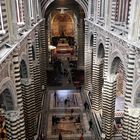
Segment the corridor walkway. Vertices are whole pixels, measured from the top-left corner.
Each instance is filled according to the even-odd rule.
[[[40,134],[42,135],[43,134],[44,139],[47,140],[59,140],[58,136],[59,136],[60,132],[63,140],[79,140],[82,133],[83,133],[84,139],[85,140],[95,140],[94,130],[92,129],[93,127],[89,130],[89,121],[91,117],[89,110],[85,110],[84,105],[84,103],[86,100],[82,90],[77,90],[73,84],[72,79],[71,73],[71,69],[67,60],[66,59],[62,61],[63,65],[63,69],[66,69],[68,73],[67,76],[63,75],[64,76],[61,76],[63,81],[61,86],[50,87],[48,88],[48,92],[44,94],[43,111],[41,112],[42,116],[40,130]]]

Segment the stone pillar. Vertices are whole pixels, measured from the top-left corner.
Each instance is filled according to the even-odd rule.
[[[79,69],[83,69],[84,67],[84,20],[82,16],[79,20],[78,29],[78,67]]]
[[[25,124],[26,138],[29,138],[27,139],[32,140],[34,138],[36,125],[36,119],[35,104],[35,98],[34,91],[33,80],[31,79],[22,79],[22,88],[23,100],[24,104],[23,102],[24,108]]]
[[[23,105],[23,100],[21,88],[21,84],[20,71],[20,66],[18,57],[18,53],[16,51],[13,55],[13,59],[14,73],[15,79],[14,79],[16,90],[17,100],[17,104],[19,108],[20,115],[19,126],[19,131],[20,129],[19,134],[19,140],[25,140],[25,127],[24,120]]]
[[[129,105],[125,106],[125,115],[127,115],[127,128],[125,124],[125,136],[123,133],[123,140],[139,140],[140,138],[140,134],[139,136],[140,132],[140,108],[136,108],[131,106],[132,105]],[[126,136],[126,132],[127,130],[127,134]],[[126,123],[126,122],[124,119],[125,123]]]
[[[18,31],[17,18],[16,13],[17,15],[15,8],[16,10],[15,0],[9,0],[11,1],[6,1],[7,3],[7,5],[10,10],[8,10],[8,14],[9,12],[8,17],[10,21],[13,21],[9,23],[10,37],[11,42],[16,41],[18,38]]]
[[[45,20],[43,20],[40,25],[40,39],[39,37],[40,41],[40,48],[41,46],[40,51],[40,58],[41,66],[40,64],[41,68],[41,79],[42,89],[46,89],[47,87],[47,53],[46,49],[47,51],[46,41],[45,26]]]
[[[111,13],[112,7],[111,9],[112,5],[112,0],[105,0],[105,27],[109,29],[110,29],[111,25]]]
[[[93,73],[92,78],[93,76],[92,81],[93,81],[92,84],[92,106],[93,110],[99,111],[101,109],[102,105],[102,94],[103,78],[103,62],[102,58],[101,60],[97,59],[95,63],[95,58],[93,61]]]
[[[102,101],[103,99],[102,118],[103,118],[102,121],[102,131],[105,135],[106,136],[105,139],[107,140],[111,140],[113,133],[113,124],[114,120],[115,104],[116,88],[116,81],[114,79],[116,78],[112,77],[108,77],[111,79],[105,79],[104,82],[103,91],[102,95],[103,93],[103,97]]]
[[[135,48],[131,48],[131,49],[128,56],[128,61],[127,70],[126,81],[126,85],[125,98],[125,102],[124,117],[123,128],[123,132],[122,136],[124,140],[128,140],[128,135],[130,135],[128,131],[129,121],[128,122],[129,118],[128,111],[127,112],[128,108],[127,106],[129,106],[127,105],[131,103],[131,96],[133,85],[134,72],[136,71],[134,71],[135,67]]]
[[[35,39],[36,47],[35,51],[36,49],[36,60],[34,62],[34,85],[35,97],[36,111],[37,112],[39,112],[41,109],[42,95],[41,82],[40,67],[40,62],[41,64],[40,60],[39,47],[39,33],[37,29],[35,33],[36,38]]]
[[[28,40],[28,51],[29,67],[29,77],[24,79],[22,77],[22,90],[24,106],[25,123],[26,133],[26,137],[30,140],[32,140],[33,139],[36,132],[36,113],[35,102],[35,98],[34,81],[34,75],[33,62],[32,45],[32,39],[29,35]]]
[[[84,77],[85,81],[85,85],[84,89],[85,87],[85,92],[88,92],[89,90],[89,83],[90,85],[88,78],[88,72],[90,68],[90,66],[88,64],[89,59],[88,61],[89,57],[88,55],[89,55],[88,51],[89,45],[88,39],[89,41],[88,33],[89,27],[87,21],[85,21],[85,49],[84,54],[85,52],[84,56],[85,54],[84,64],[85,62],[84,66],[85,64],[85,79]]]
[[[137,41],[138,41],[139,37],[138,39],[139,32],[138,28],[140,27],[139,19],[140,15],[140,7],[139,9],[140,5],[140,1],[138,0],[133,0],[132,2],[131,0],[130,13],[129,11],[130,15],[128,18],[129,28],[128,36],[128,40]]]
[[[106,78],[107,76],[108,70],[108,66],[109,52],[109,38],[107,37],[105,42],[105,46],[103,47],[105,47],[105,51],[104,64],[104,72],[103,77]]]
[[[88,19],[90,19],[91,15],[91,8],[93,8],[91,4],[92,4],[92,0],[89,0],[88,5]]]
[[[20,111],[7,111],[5,114],[5,120],[6,124],[7,136],[8,140],[22,140],[20,139],[24,140],[23,139],[25,140],[25,137],[22,137],[21,134],[21,129],[19,123],[20,125]]]

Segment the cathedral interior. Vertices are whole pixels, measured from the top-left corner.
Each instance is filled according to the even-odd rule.
[[[140,0],[0,0],[0,140],[140,140],[140,46]]]

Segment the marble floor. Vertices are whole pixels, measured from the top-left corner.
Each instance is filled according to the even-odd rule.
[[[49,90],[50,96],[50,112],[48,117],[48,121],[47,138],[49,140],[54,139],[58,139],[58,135],[61,131],[62,136],[64,140],[72,140],[76,139],[78,140],[80,137],[81,133],[85,133],[84,134],[85,139],[90,140],[92,136],[91,135],[91,131],[89,131],[89,128],[87,115],[84,111],[81,95],[75,90],[54,90],[50,91]],[[54,96],[54,93],[56,93],[56,96]]]
[[[44,140],[57,140],[60,132],[62,136],[62,140],[79,140],[82,133],[83,133],[84,139],[85,140],[96,140],[94,130],[92,129],[89,130],[89,120],[92,119],[92,115],[90,111],[85,111],[83,104],[87,99],[83,93],[83,92],[82,88],[80,91],[76,89],[73,83],[72,79],[71,68],[69,65],[68,59],[61,59],[61,60],[63,64],[63,69],[66,69],[68,72],[68,76],[61,75],[62,84],[58,86],[49,86],[47,91],[44,95],[43,100],[43,108],[41,113],[40,122],[40,130],[39,134],[43,134],[44,136]],[[93,125],[93,129],[94,127],[96,125]]]

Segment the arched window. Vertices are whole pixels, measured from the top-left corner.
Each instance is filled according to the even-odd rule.
[[[93,17],[94,13],[94,4],[93,0],[91,0],[91,17]]]
[[[4,28],[4,24],[3,13],[2,4],[2,0],[0,3],[0,35],[2,35],[6,33],[5,29]]]
[[[104,18],[105,14],[105,0],[100,0],[100,15],[99,15],[101,19]]]
[[[28,78],[28,73],[26,64],[24,60],[22,60],[20,66],[20,74],[21,78]]]
[[[119,23],[123,23],[127,24],[128,23],[128,19],[130,4],[131,0],[113,0],[112,5],[112,15],[115,17],[113,18],[114,20],[115,21]]]
[[[17,19],[17,23],[19,26],[23,26],[25,24],[24,19],[24,7],[23,0],[16,0],[16,9]]]
[[[36,0],[36,11],[38,17],[39,15],[39,2],[40,1]]]
[[[31,20],[35,19],[34,18],[34,14],[33,16],[34,13],[33,8],[33,0],[29,0],[29,15]]]

